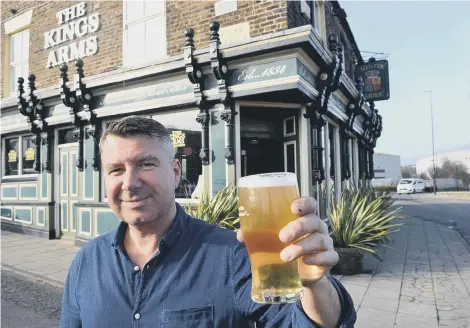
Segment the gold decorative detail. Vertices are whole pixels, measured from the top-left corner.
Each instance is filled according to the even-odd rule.
[[[33,148],[28,148],[25,153],[26,160],[29,161],[34,160],[35,154],[35,149]]]
[[[185,145],[185,133],[181,131],[172,131],[171,136],[170,136],[172,140],[174,148],[175,147],[184,147]]]
[[[8,154],[8,162],[17,162],[17,154],[15,150],[10,150]]]

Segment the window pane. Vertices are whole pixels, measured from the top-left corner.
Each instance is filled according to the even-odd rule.
[[[31,136],[27,137],[23,137],[22,139],[23,163],[23,174],[29,174],[36,173],[33,168],[34,167],[35,151],[35,146],[32,142],[31,140]]]
[[[146,27],[145,31],[146,37],[145,43],[146,47],[146,60],[150,60],[159,58],[165,56],[167,51],[166,38],[166,25],[164,16],[160,16],[150,19],[146,20]]]
[[[144,16],[144,1],[139,1],[127,0],[126,3],[126,23],[130,23],[137,20],[142,19]]]
[[[127,30],[127,36],[125,54],[125,61],[126,65],[133,64],[141,62],[145,59],[145,44],[146,40],[145,33],[145,21],[134,24],[128,25]],[[152,41],[155,42],[155,40]]]
[[[6,146],[5,152],[6,156],[5,161],[6,162],[5,169],[5,175],[17,175],[18,173],[18,138],[13,138],[15,139],[7,139],[5,142],[5,148]]]
[[[29,29],[28,29],[21,32],[22,34],[22,42],[21,59],[24,60],[28,60],[29,56]]]
[[[296,173],[295,160],[295,144],[289,144],[285,146],[286,148],[286,154],[285,152],[286,159],[286,164],[287,164],[285,169],[287,172]]]
[[[158,14],[164,14],[165,8],[165,1],[163,0],[145,0],[145,15],[146,17]]]
[[[23,62],[22,67],[22,75],[21,75],[26,81],[29,75],[29,65],[28,61],[24,61],[26,62]]]
[[[182,168],[182,177],[180,185],[176,190],[176,198],[190,198],[192,193],[196,187],[199,177],[202,173],[202,164],[198,154],[202,146],[201,137],[201,125],[195,121],[198,111],[186,111],[166,114],[161,114],[151,117],[158,121],[168,129],[172,137],[173,143],[175,147],[175,158],[180,161]]]
[[[27,83],[27,77],[23,75],[23,65],[21,64],[16,64],[18,65],[11,66],[10,69],[10,93],[12,96],[16,95],[17,90],[18,86],[18,80],[19,76],[24,78],[26,83]]]
[[[78,142],[78,139],[74,132],[75,129],[66,129],[62,130],[59,130],[58,134],[58,143],[59,145],[62,144]]]
[[[13,62],[21,60],[22,44],[21,40],[22,38],[21,33],[17,33],[12,35],[10,41],[10,62]]]

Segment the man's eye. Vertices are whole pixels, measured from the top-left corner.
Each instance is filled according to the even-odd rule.
[[[111,174],[115,174],[119,173],[122,169],[118,168],[114,168],[116,169],[112,169],[107,173]]]
[[[141,166],[145,168],[148,168],[155,167],[155,164],[153,163],[148,162],[146,163],[142,163]]]

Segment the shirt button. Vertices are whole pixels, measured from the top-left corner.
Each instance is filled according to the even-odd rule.
[[[134,317],[136,320],[140,319],[141,315],[138,313],[137,312],[134,316]]]
[[[139,266],[135,265],[137,266],[134,266],[134,271],[139,271],[140,270]]]

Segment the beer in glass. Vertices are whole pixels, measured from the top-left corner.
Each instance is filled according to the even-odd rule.
[[[273,304],[294,302],[302,298],[302,287],[298,269],[298,259],[287,263],[281,260],[280,253],[289,244],[282,243],[279,238],[279,231],[292,221],[298,218],[290,209],[293,201],[299,197],[297,178],[294,173],[270,173],[247,176],[240,179],[238,184],[239,202],[240,225],[248,252],[250,260],[252,273],[252,290],[251,297],[254,302]]]

